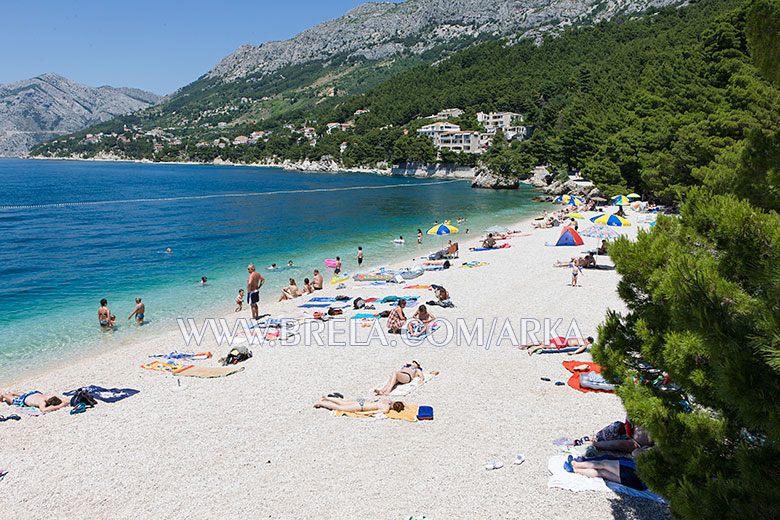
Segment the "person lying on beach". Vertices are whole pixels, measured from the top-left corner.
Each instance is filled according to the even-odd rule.
[[[309,279],[310,278],[304,278],[302,293],[309,294],[313,293],[315,289]]]
[[[636,465],[634,461],[625,459],[611,460],[586,461],[579,462],[574,460],[570,455],[568,460],[564,464],[564,469],[569,472],[583,475],[590,478],[602,478],[641,491],[648,488],[639,478],[636,474]]]
[[[67,406],[70,402],[66,398],[50,394],[44,394],[38,391],[33,391],[25,393],[13,392],[0,392],[0,401],[4,402],[10,405],[17,406],[23,406],[40,408],[41,412],[50,412]]]
[[[387,320],[388,333],[393,334],[400,334],[400,332],[407,320],[403,311],[406,306],[406,300],[402,298],[392,310],[391,310]]]
[[[584,268],[597,268],[596,260],[593,253],[588,252],[586,256],[579,259],[580,260],[579,265]]]
[[[299,289],[294,279],[290,277],[289,281],[289,285],[282,289],[281,297],[278,301],[286,300],[296,298],[301,296]]]
[[[345,399],[323,396],[314,406],[314,408],[326,408],[326,409],[360,413],[386,413],[392,410],[400,413],[404,410],[405,406],[404,402],[378,398],[368,399],[364,398],[350,399]]]
[[[141,298],[135,298],[136,306],[133,312],[129,317],[128,315],[128,320],[135,316],[136,322],[139,324],[143,324],[144,317],[145,311],[145,304],[143,304]]]
[[[321,290],[323,287],[323,278],[318,269],[314,269],[313,274],[312,287],[313,285],[314,290]]]
[[[555,337],[548,343],[537,342],[520,346],[519,349],[527,349],[529,356],[539,351],[551,349],[559,350],[563,348],[574,347],[579,347],[574,351],[568,353],[568,355],[574,355],[579,354],[587,350],[594,342],[594,337],[580,338],[573,338]]]
[[[435,318],[427,309],[425,305],[420,305],[414,315],[407,325],[410,337],[417,337],[423,335],[429,328]]]
[[[389,395],[395,387],[397,385],[410,383],[416,378],[420,378],[420,384],[424,383],[424,373],[418,361],[414,360],[410,363],[406,363],[400,370],[393,372],[384,387],[373,391],[378,395]],[[435,375],[439,374],[438,370],[430,372]]]
[[[598,440],[598,433],[591,438],[595,439],[589,443],[599,450],[621,452],[629,454],[633,457],[637,457],[651,448],[656,445],[646,430],[640,427],[634,425],[627,419],[624,427],[621,431],[625,433],[626,438],[607,440]],[[588,444],[587,442],[582,444]]]

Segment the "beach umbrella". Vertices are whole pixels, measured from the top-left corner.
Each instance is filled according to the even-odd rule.
[[[656,225],[657,221],[654,221],[649,224],[652,228],[653,227]]]
[[[632,194],[629,194],[625,197],[632,198],[641,198],[641,196],[635,193],[630,193]]]
[[[611,239],[616,238],[621,235],[614,230],[600,224],[596,224],[581,232],[580,233],[581,236],[591,237],[595,238],[604,239]]]
[[[439,224],[434,226],[427,231],[427,234],[432,235],[436,235],[453,234],[458,232],[458,228],[455,227],[447,223]]]
[[[501,233],[501,234],[505,233],[509,233],[511,230],[505,227],[501,226],[492,226],[484,230],[486,233],[490,233],[494,234]]]
[[[586,218],[580,213],[578,212],[574,212],[572,213],[568,213],[566,216],[570,218],[582,219]]]
[[[613,197],[612,200],[615,204],[619,206],[626,205],[630,204],[630,200],[627,196],[621,195],[615,197]]]
[[[590,220],[595,223],[600,224],[604,224],[610,226],[615,226],[619,227],[631,225],[629,221],[623,218],[613,214],[608,215],[603,215],[592,217]]]
[[[565,204],[576,205],[581,204],[585,201],[581,198],[576,196],[566,195],[562,195],[553,200],[556,202],[560,202]]]

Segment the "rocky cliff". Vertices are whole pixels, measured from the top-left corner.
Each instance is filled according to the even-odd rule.
[[[45,74],[34,78],[0,86],[0,156],[21,156],[33,146],[57,136],[77,131],[95,123],[107,120],[113,117],[153,105],[160,97],[155,94],[136,89],[105,86],[94,88],[77,83],[55,74]]]
[[[661,6],[679,3],[679,0],[407,0],[401,3],[385,2],[370,2],[354,8],[341,17],[315,26],[286,41],[265,43],[258,46],[246,44],[221,60],[205,77],[230,81],[245,76],[272,72],[282,67],[330,57],[343,53],[374,59],[380,59],[403,53],[421,54],[443,43],[460,38],[473,38],[481,34],[501,35],[521,33],[525,36],[539,38],[546,31],[581,22],[591,23],[610,18],[616,14],[637,12],[653,6]]]

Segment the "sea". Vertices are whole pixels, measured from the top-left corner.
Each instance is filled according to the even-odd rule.
[[[0,159],[0,387],[33,374],[176,328],[176,318],[220,317],[234,310],[238,289],[245,287],[249,262],[266,278],[260,303],[276,300],[291,276],[300,284],[318,267],[328,281],[333,274],[324,269],[324,260],[340,256],[347,274],[363,272],[400,260],[412,260],[463,236],[467,228],[474,235],[490,226],[511,224],[541,211],[531,188],[522,184],[519,190],[475,190],[464,180],[412,178],[361,173],[308,173],[258,167],[43,160]],[[460,230],[456,236],[424,236],[423,245],[417,245],[417,229],[424,231],[448,219]],[[102,332],[97,321],[97,310],[103,297],[118,320],[115,332]],[[146,306],[146,321],[141,327],[128,318],[138,296]],[[364,249],[364,266],[359,271],[355,260],[358,245]],[[292,260],[295,268],[275,271],[265,269],[273,263],[282,266]],[[401,245],[392,242],[401,236],[406,242]],[[457,218],[468,219],[458,226]],[[206,275],[206,285],[198,283]]]

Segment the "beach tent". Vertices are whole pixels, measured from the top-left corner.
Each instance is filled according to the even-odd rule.
[[[558,240],[555,245],[558,246],[575,246],[582,245],[583,241],[577,231],[570,227],[566,226],[562,231],[560,236]]]
[[[434,226],[427,231],[427,234],[432,235],[441,235],[453,233],[453,234],[458,232],[458,228],[455,227],[447,223],[439,224]]]

